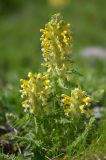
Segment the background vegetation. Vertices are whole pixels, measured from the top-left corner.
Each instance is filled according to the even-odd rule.
[[[19,92],[20,86],[19,78],[25,78],[28,72],[31,71],[35,72],[42,69],[39,67],[42,60],[41,56],[40,43],[40,28],[43,28],[45,23],[46,23],[51,15],[60,11],[67,21],[71,23],[71,25],[73,32],[73,59],[75,59],[76,66],[79,72],[85,75],[81,78],[79,83],[83,86],[84,89],[89,91],[89,93],[102,89],[106,89],[105,82],[106,84],[106,65],[105,60],[92,58],[86,59],[80,56],[79,52],[81,48],[92,46],[98,46],[105,47],[106,37],[106,16],[105,12],[106,0],[71,0],[69,5],[62,9],[58,9],[54,8],[48,4],[46,0],[33,0],[29,1],[19,0],[0,0],[0,111],[0,123],[1,129],[5,123],[5,114],[8,112],[19,114],[20,116],[23,114],[23,110],[21,108],[21,100]],[[95,141],[85,153],[89,159],[92,159],[93,155],[96,160],[94,153],[95,150],[102,159],[106,154],[106,140],[105,138],[106,128],[102,127],[103,130],[101,134],[101,138],[97,146],[95,145]],[[106,94],[106,90],[99,103],[100,106],[106,106],[106,100],[105,98]],[[105,123],[105,116],[101,124]]]

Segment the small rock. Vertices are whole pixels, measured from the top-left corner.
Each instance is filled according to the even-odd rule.
[[[97,106],[96,106],[93,108],[93,112],[96,119],[99,120],[102,118],[103,114],[103,107]]]
[[[95,58],[102,59],[106,58],[106,49],[105,49],[101,47],[87,47],[89,48],[85,48],[80,51],[80,55],[87,58],[93,58],[91,57]]]

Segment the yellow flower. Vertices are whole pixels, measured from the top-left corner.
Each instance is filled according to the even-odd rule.
[[[69,103],[70,97],[66,95],[65,95],[63,99],[62,100],[63,103],[65,104]]]
[[[71,109],[69,108],[65,109],[64,110],[65,113],[70,113],[71,111]]]
[[[91,100],[90,97],[85,97],[84,99],[83,97],[83,101],[87,106],[89,104]]]
[[[49,80],[45,80],[44,83],[45,86],[49,84],[51,82]]]
[[[35,106],[31,106],[30,111],[31,114],[35,112]]]
[[[25,108],[29,108],[28,100],[26,100],[22,102],[22,106]]]
[[[42,74],[40,73],[37,74],[37,79],[40,79],[42,76]]]
[[[75,103],[71,98],[70,99],[69,103],[71,107],[73,107]]]
[[[84,105],[80,105],[79,107],[82,112],[84,109]]]

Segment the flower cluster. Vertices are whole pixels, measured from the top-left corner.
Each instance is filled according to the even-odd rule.
[[[90,114],[90,110],[89,108],[91,100],[89,96],[87,96],[86,92],[81,90],[82,89],[76,88],[71,91],[71,96],[65,95],[67,94],[62,94],[62,100],[61,100],[64,107],[64,111],[66,115],[67,115],[72,112],[80,111],[81,113]]]
[[[65,86],[68,79],[68,83],[70,82],[69,77],[71,65],[71,57],[72,37],[72,33],[70,30],[70,25],[64,22],[60,14],[55,14],[51,19],[49,23],[45,25],[45,29],[41,29],[42,34],[41,39],[41,43],[44,61],[43,64],[47,69],[47,71],[43,73],[34,74],[30,73],[28,75],[29,79],[27,80],[21,80],[22,86],[21,84],[22,91],[21,89],[22,96],[24,99],[23,103],[22,101],[22,106],[24,107],[25,111],[29,110],[30,114],[31,113],[37,112],[42,110],[47,111],[47,108],[53,108],[55,103],[51,100],[50,104],[49,102],[50,98],[55,96],[54,100],[56,97],[61,97],[59,100],[60,104],[62,101],[62,107],[60,109],[66,113],[67,115],[73,111],[79,111],[82,113],[88,114],[90,111],[89,107],[91,99],[89,98],[85,92],[78,88],[71,90],[71,96],[67,96],[70,91],[70,87],[68,88]],[[64,93],[64,89],[68,91],[67,92],[66,94],[62,94]],[[58,87],[57,82],[60,86]]]
[[[51,86],[49,78],[47,73],[39,73],[35,75],[34,75],[30,72],[28,75],[29,79],[27,80],[20,79],[22,80],[20,80],[22,84],[21,86],[22,90],[21,91],[22,95],[22,98],[26,99],[22,102],[22,104],[23,108],[24,106],[25,111],[29,110],[30,113],[32,113],[41,109],[39,108],[41,107],[37,107],[39,106],[43,107],[44,111],[46,106],[47,108],[47,104],[48,98],[50,94],[51,90]]]
[[[49,23],[45,25],[45,28],[40,30],[43,33],[41,37],[41,43],[43,55],[44,61],[43,66],[47,67],[49,73],[50,71],[52,72],[54,71],[65,76],[68,70],[70,69],[71,65],[71,57],[72,39],[72,32],[70,30],[70,24],[67,24],[65,23],[60,15],[61,14],[55,14],[51,19]]]

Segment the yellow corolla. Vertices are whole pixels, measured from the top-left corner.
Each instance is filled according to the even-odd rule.
[[[70,113],[71,111],[71,109],[69,108],[65,109],[64,110],[65,113]]]
[[[80,105],[79,107],[82,112],[84,109],[84,105]]]
[[[90,97],[85,97],[83,100],[83,101],[87,106],[89,104],[91,100]]]

